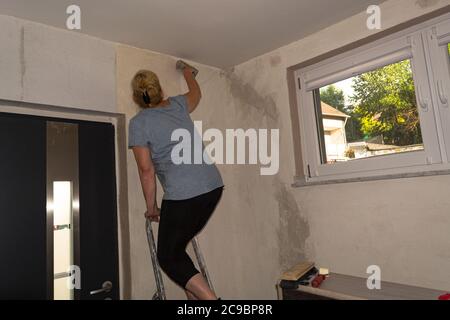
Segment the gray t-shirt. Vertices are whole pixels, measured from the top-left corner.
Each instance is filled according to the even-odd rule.
[[[134,146],[149,146],[156,173],[164,190],[164,200],[182,200],[191,198],[208,192],[223,186],[223,182],[220,174],[217,168],[214,164],[208,164],[202,161],[202,164],[194,164],[194,160],[188,164],[176,164],[171,160],[172,149],[181,141],[171,141],[172,133],[177,129],[185,129],[190,132],[191,141],[194,142],[194,135],[200,136],[196,130],[189,114],[186,97],[183,94],[175,97],[169,97],[169,106],[150,108],[141,110],[137,115],[130,120],[129,129],[129,140],[128,145],[130,148]],[[193,147],[191,153],[194,154]]]

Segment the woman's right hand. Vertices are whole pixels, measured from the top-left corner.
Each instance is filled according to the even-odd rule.
[[[155,222],[159,222],[160,218],[160,209],[157,207],[156,207],[151,210],[147,210],[145,213],[145,217],[150,220]]]
[[[192,76],[193,78],[194,74],[194,69],[188,66],[186,66],[183,70],[183,74],[185,78],[188,78]]]

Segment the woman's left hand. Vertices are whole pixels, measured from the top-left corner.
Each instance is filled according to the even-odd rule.
[[[148,219],[149,219],[154,222],[159,222],[160,218],[160,209],[156,207],[156,208],[151,211],[151,213],[148,209],[145,213],[145,217]]]

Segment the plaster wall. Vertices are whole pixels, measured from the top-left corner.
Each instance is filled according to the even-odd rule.
[[[281,143],[280,156],[281,169],[279,175],[273,178],[273,183],[261,183],[252,187],[252,198],[264,200],[266,214],[278,215],[279,228],[275,230],[278,240],[280,270],[306,258],[335,272],[365,277],[368,265],[377,265],[381,267],[383,280],[446,290],[450,289],[450,278],[446,275],[450,265],[450,236],[450,203],[448,195],[450,176],[439,176],[292,188],[291,184],[296,171],[295,166],[291,117],[289,105],[286,69],[369,36],[375,32],[365,28],[368,15],[364,12],[301,40],[251,60],[234,68],[234,74],[241,82],[242,86],[252,88],[260,101],[273,101],[259,114],[253,114],[252,120],[265,119],[264,112],[278,115],[273,125],[280,128]],[[392,27],[449,5],[449,1],[428,1],[392,0],[381,4],[383,30]],[[241,112],[252,112],[251,108],[239,105]],[[273,206],[278,206],[278,210],[273,210]]]

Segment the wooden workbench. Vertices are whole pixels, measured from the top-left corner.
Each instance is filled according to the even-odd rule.
[[[277,286],[279,299],[288,300],[438,300],[439,296],[446,293],[446,291],[442,291],[412,286],[388,282],[381,282],[381,290],[369,290],[366,284],[368,279],[339,274],[331,273],[327,279],[323,282],[319,288],[299,285],[297,289],[282,289],[279,284]]]

